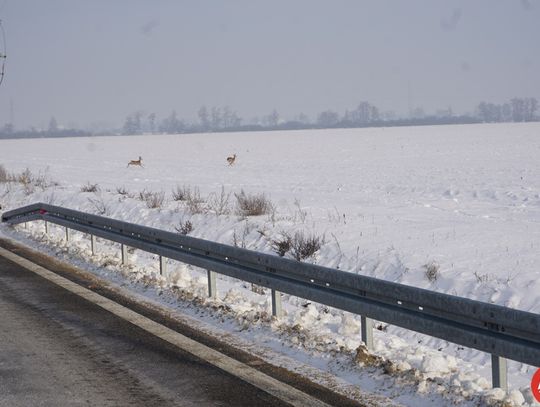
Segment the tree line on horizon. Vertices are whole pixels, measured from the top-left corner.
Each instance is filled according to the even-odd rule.
[[[319,113],[314,121],[310,121],[306,115],[301,114],[292,120],[280,120],[279,114],[275,109],[268,115],[253,119],[248,123],[244,124],[242,118],[227,106],[221,108],[214,106],[210,108],[203,106],[198,110],[198,122],[192,123],[179,119],[175,111],[158,123],[156,119],[156,113],[151,113],[145,118],[143,112],[138,111],[127,116],[122,130],[123,134],[167,133],[165,134],[262,130],[284,130],[322,128],[348,128],[411,125],[487,123],[506,122],[523,122],[540,120],[536,113],[539,108],[537,98],[512,98],[509,102],[499,105],[482,101],[477,107],[474,115],[454,115],[451,108],[440,110],[435,114],[427,115],[420,107],[412,110],[409,118],[397,118],[393,112],[381,112],[379,108],[366,101],[360,102],[355,108],[346,110],[342,115],[332,110],[327,110]]]
[[[141,110],[126,116],[122,129],[114,131],[102,132],[98,135],[118,135],[195,133],[212,132],[245,131],[283,130],[337,128],[384,127],[396,126],[486,123],[540,121],[538,100],[533,97],[516,97],[503,104],[483,102],[479,103],[474,114],[455,116],[451,108],[440,110],[433,114],[425,114],[422,108],[411,110],[408,118],[399,118],[392,112],[383,112],[377,107],[366,101],[360,102],[355,108],[346,110],[343,114],[330,110],[320,112],[314,120],[310,120],[304,113],[291,120],[283,120],[275,109],[267,115],[254,118],[247,123],[234,111],[229,107],[203,106],[197,112],[198,119],[194,122],[189,122],[179,117],[174,109],[166,118],[158,120],[156,113],[145,114]],[[0,138],[57,137],[92,136],[98,134],[94,132],[76,129],[61,128],[53,116],[47,129],[15,130],[12,124],[6,124],[0,130]]]

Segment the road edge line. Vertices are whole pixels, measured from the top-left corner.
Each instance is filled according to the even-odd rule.
[[[187,337],[144,316],[105,297],[79,285],[51,271],[9,251],[0,247],[0,255],[28,270],[65,289],[93,303],[136,326],[197,357],[289,404],[301,407],[329,407],[330,405],[291,386],[282,382],[194,340]]]

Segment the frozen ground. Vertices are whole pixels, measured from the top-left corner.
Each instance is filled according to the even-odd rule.
[[[26,168],[59,184],[45,187],[0,182],[0,203],[5,210],[40,201],[92,212],[104,211],[107,216],[170,230],[189,220],[193,226],[193,236],[272,253],[272,240],[297,231],[324,237],[322,249],[308,261],[353,272],[538,313],[540,229],[540,123],[279,132],[17,140],[0,140],[0,163],[10,172],[20,173]],[[156,261],[141,252],[134,252],[138,267],[123,268],[116,264],[117,249],[106,242],[98,259],[90,259],[86,238],[77,236],[69,254],[84,266],[121,284],[120,277],[129,279],[131,289],[201,318],[215,329],[226,329],[236,340],[257,341],[274,360],[278,351],[291,359],[320,368],[319,381],[329,380],[326,374],[337,376],[342,389],[357,385],[404,405],[445,405],[505,400],[517,405],[533,401],[527,388],[535,368],[515,363],[509,364],[510,395],[489,390],[490,357],[484,354],[390,326],[376,332],[376,355],[394,362],[400,372],[387,376],[380,367],[357,366],[353,361],[359,343],[359,318],[294,298],[286,298],[287,318],[279,323],[268,318],[268,296],[257,294],[244,284],[226,279],[219,282],[220,296],[216,303],[204,299],[204,274],[175,263],[163,281],[156,277]],[[272,214],[244,218],[235,214],[235,194],[243,190],[249,194],[264,193],[276,205]],[[0,229],[5,234],[39,246],[46,244],[59,256],[67,256],[60,230],[47,239],[37,223],[26,230]],[[193,213],[184,202],[172,200],[172,189],[183,185],[198,188],[204,201],[201,213]],[[153,210],[137,198],[142,190],[165,193],[163,207]],[[229,213],[215,214],[223,187]],[[425,264],[438,264],[436,280],[427,279]],[[142,155],[144,168],[126,166],[128,161]],[[81,187],[89,183],[99,185],[98,193],[81,192]],[[228,167],[225,157],[237,153],[236,165]],[[91,264],[106,265],[104,270]]]

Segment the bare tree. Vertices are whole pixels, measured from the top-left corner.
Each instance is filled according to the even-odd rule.
[[[211,128],[214,130],[220,129],[222,124],[221,111],[221,109],[217,107],[212,107],[211,112]]]
[[[58,131],[58,125],[56,120],[55,117],[51,117],[49,124],[48,130],[50,133],[54,133]]]
[[[511,103],[512,111],[512,120],[515,122],[521,122],[525,120],[525,113],[526,107],[524,99],[520,98],[514,98],[509,102]]]
[[[531,121],[535,120],[535,115],[538,108],[538,100],[535,98],[527,98],[525,101],[525,120],[527,121]]]
[[[322,112],[318,115],[317,120],[317,124],[321,127],[333,127],[337,125],[339,121],[339,116],[336,112],[329,110],[326,111]]]
[[[200,124],[203,130],[207,130],[210,128],[210,124],[209,115],[207,107],[203,105],[199,110],[198,113],[199,121],[200,119]]]
[[[140,134],[142,130],[141,123],[142,112],[138,111],[127,116],[126,119],[123,129],[124,134]]]
[[[185,126],[183,121],[178,119],[177,116],[176,111],[172,111],[168,118],[163,120],[160,126],[160,131],[170,134],[180,133],[180,132],[184,131]]]
[[[274,109],[269,115],[264,118],[264,122],[270,127],[275,127],[278,125],[279,121],[279,115],[276,109]]]
[[[343,120],[351,124],[356,125],[364,125],[372,123],[379,120],[380,116],[378,108],[372,105],[368,101],[364,101],[359,104],[355,110],[349,111],[346,112]]]
[[[152,113],[148,115],[149,132],[154,133],[155,129],[156,115],[155,113]]]

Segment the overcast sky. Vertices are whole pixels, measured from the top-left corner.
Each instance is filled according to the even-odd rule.
[[[19,129],[30,125],[46,127],[52,115],[61,123],[84,127],[97,123],[122,124],[126,115],[138,110],[164,117],[175,109],[180,117],[195,119],[200,105],[228,105],[245,119],[267,114],[274,108],[287,119],[302,112],[313,118],[322,110],[330,109],[342,112],[366,99],[384,111],[393,110],[405,116],[410,106],[422,106],[428,112],[450,106],[458,113],[470,111],[482,100],[502,102],[514,96],[540,96],[540,0],[420,0],[396,1],[330,0],[207,0],[0,0],[0,16],[6,32],[7,46],[6,77],[0,88],[0,126],[10,121],[13,104],[14,122]]]

